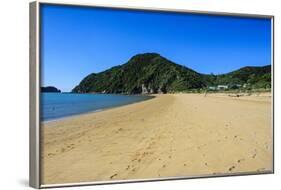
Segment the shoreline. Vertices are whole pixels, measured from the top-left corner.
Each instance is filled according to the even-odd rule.
[[[158,95],[162,95],[160,94],[138,94],[135,96],[146,96],[151,97],[151,98],[134,102],[118,106],[114,106],[112,107],[106,108],[80,113],[75,114],[58,118],[47,120],[43,121],[42,119],[41,123],[45,124],[46,123],[58,121],[69,118],[74,117],[78,117],[85,114],[90,114],[98,112],[105,111],[109,109],[113,109],[119,107],[126,106],[132,104],[138,103],[149,100],[154,98]],[[229,95],[235,95],[235,93],[231,92],[208,92],[207,95],[208,96],[220,98],[230,98],[230,97],[237,100],[243,100],[247,101],[247,97],[257,96],[258,97],[268,97],[269,94],[271,98],[271,92],[253,92],[253,93],[249,95],[249,93],[245,93],[243,92],[238,94],[242,94],[242,96],[240,95],[239,97],[231,96]],[[167,93],[168,95],[177,94],[187,94],[200,95],[204,96],[206,94],[204,93],[187,93],[182,92],[178,93]],[[87,95],[96,94],[103,95],[105,94],[99,93],[83,93]],[[122,95],[127,96],[125,95],[131,96],[133,95],[123,94],[108,94],[111,95]],[[73,94],[82,94],[80,93],[70,93]],[[262,94],[262,96],[259,95]],[[61,92],[64,93],[66,92]],[[258,101],[260,100],[255,100]]]
[[[98,112],[105,111],[109,109],[113,109],[115,108],[129,105],[142,102],[145,101],[155,98],[155,95],[137,95],[140,96],[146,96],[151,98],[136,101],[131,103],[129,103],[117,106],[113,106],[111,107],[105,108],[89,111],[88,111],[81,113],[74,114],[70,115],[57,118],[46,120],[44,122],[42,118],[42,121],[39,122],[42,124],[46,124],[46,123],[58,121],[63,120],[68,118],[77,117],[78,117],[85,114],[90,114]],[[118,94],[109,94],[112,95],[120,95]],[[78,94],[77,92],[76,94]]]
[[[272,128],[271,97],[266,97],[258,102],[257,97],[252,96],[246,101],[240,98],[213,96],[204,96],[204,94],[165,94],[156,96],[148,101],[143,101],[94,113],[83,114],[78,117],[73,117],[58,121],[42,124],[49,127],[41,127],[42,137],[42,184],[70,183],[79,182],[158,178],[220,174],[233,174],[241,172],[266,172],[272,170]]]
[[[55,122],[70,118],[77,117],[78,117],[85,114],[90,114],[102,111],[105,111],[107,109],[100,109],[98,110],[97,110],[86,112],[75,114],[67,116],[65,116],[58,118],[48,120],[42,121],[41,120],[41,124],[46,124],[51,122]],[[106,108],[108,109],[112,109],[110,108]],[[123,106],[125,106],[124,104]],[[113,108],[115,107],[111,107]]]

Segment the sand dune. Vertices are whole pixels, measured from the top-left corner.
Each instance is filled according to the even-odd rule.
[[[45,123],[42,127],[42,180],[43,184],[83,182],[106,180],[141,179],[151,178],[202,175],[245,172],[262,172],[272,170],[272,145],[271,100],[269,96],[262,97],[250,96],[246,98],[235,98],[224,96],[192,94],[169,94],[165,95],[158,95],[154,98],[146,101],[91,114],[86,114],[57,121]]]

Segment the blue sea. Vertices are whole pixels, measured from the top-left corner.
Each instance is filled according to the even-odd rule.
[[[41,121],[46,121],[53,120],[69,116],[90,112],[100,111],[104,109],[125,105],[145,100],[152,98],[148,96],[132,95],[124,95],[102,94],[82,94],[60,93],[41,93]]]

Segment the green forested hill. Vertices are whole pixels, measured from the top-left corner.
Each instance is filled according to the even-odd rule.
[[[133,57],[124,65],[114,67],[98,74],[91,74],[82,80],[80,84],[73,89],[73,92],[83,93],[90,92],[119,93],[125,93],[132,94],[141,93],[146,90],[152,93],[163,92],[179,91],[188,89],[201,88],[205,86],[204,82],[200,74],[192,70],[180,65],[178,65],[155,53],[148,53],[144,54],[140,54]]]
[[[205,75],[204,77],[207,85],[228,85],[241,84],[239,85],[247,84],[252,87],[255,88],[270,88],[271,86],[271,65],[266,65],[268,66],[258,67],[250,67],[248,66],[226,74],[218,75]]]
[[[46,92],[59,93],[62,91],[60,90],[55,87],[51,86],[46,86],[48,87],[41,87],[41,92],[45,92],[46,94]]]
[[[201,89],[211,85],[227,84],[225,85],[234,84],[240,84],[249,83],[252,85],[260,84],[261,87],[270,85],[271,71],[271,66],[259,67],[245,67],[227,74],[221,75],[207,75],[201,74],[184,66],[176,64],[156,53],[147,53],[143,54],[139,54],[134,56],[125,64],[111,68],[105,71],[98,73],[93,73],[85,77],[72,91],[76,93],[87,93],[91,92],[102,93],[123,93],[128,94],[151,93],[160,93],[184,91],[192,89]]]

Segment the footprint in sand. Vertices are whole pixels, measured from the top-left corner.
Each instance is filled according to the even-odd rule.
[[[246,159],[239,159],[238,158],[237,163],[240,163]]]
[[[268,151],[269,147],[266,143],[265,147]]]
[[[257,172],[264,171],[266,169],[264,168],[260,168],[256,170]]]
[[[114,173],[116,174],[113,174],[111,177],[110,175],[110,179],[112,179],[118,175],[119,174]]]
[[[236,166],[233,166],[231,167],[227,170],[231,171],[236,168],[234,167]]]
[[[130,166],[129,164],[126,168],[126,170],[129,170]]]
[[[67,145],[67,149],[70,150],[75,148],[75,145],[74,147],[75,144],[69,144],[71,145]]]
[[[131,160],[133,162],[137,160],[137,158],[135,158]]]

